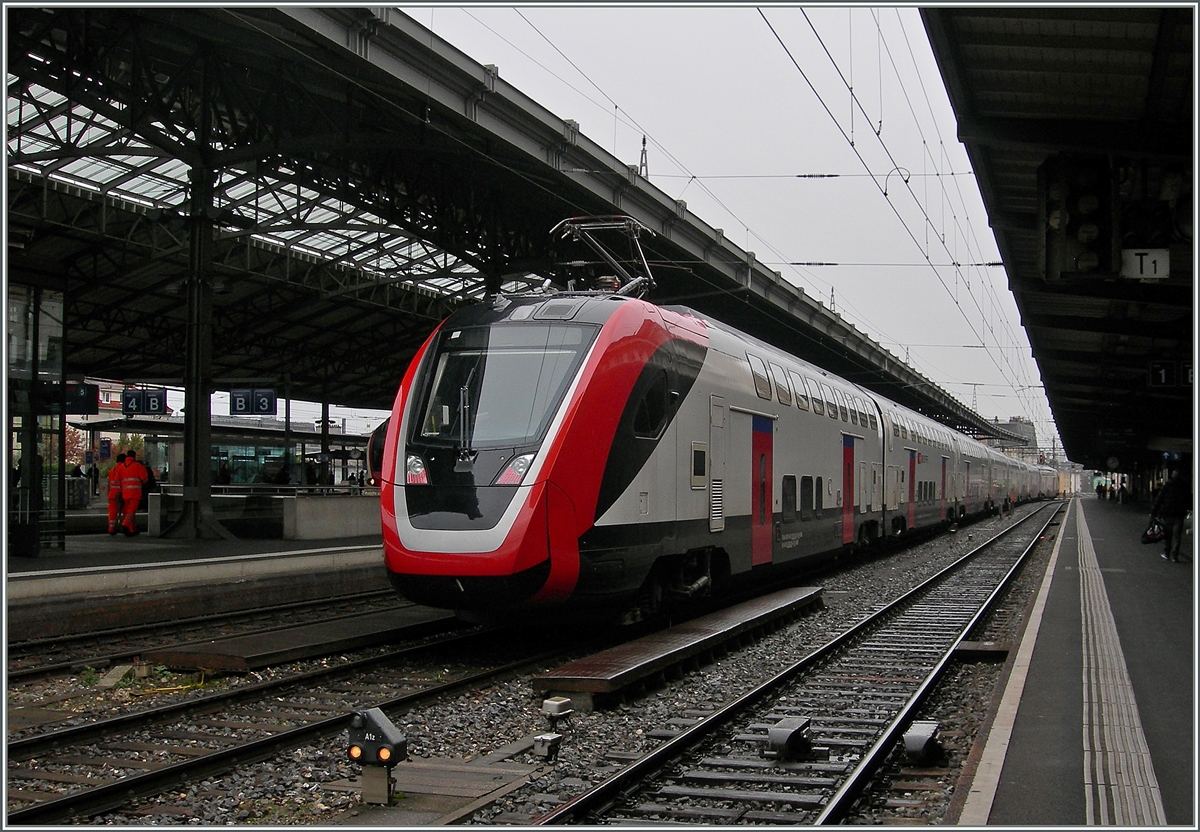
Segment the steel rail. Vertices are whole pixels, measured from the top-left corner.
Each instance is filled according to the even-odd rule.
[[[914,714],[943,675],[955,652],[963,640],[1000,599],[1040,539],[1046,528],[1056,519],[1063,509],[1061,502],[1052,511],[1036,534],[985,601],[969,620],[923,681],[847,778],[829,799],[813,823],[819,825],[839,822],[868,781],[884,760],[891,747],[911,721]],[[1009,529],[1015,529],[1039,516],[1040,512],[1034,512]]]
[[[335,666],[308,671],[284,678],[264,681],[192,699],[9,741],[7,745],[7,759],[27,760],[68,745],[77,745],[120,731],[128,731],[198,712],[257,698],[267,693],[299,684],[356,672],[386,662],[485,637],[495,631],[488,630],[456,635]]]
[[[58,644],[101,639],[169,629],[190,624],[214,624],[290,612],[309,607],[320,606],[322,602],[299,602],[299,603],[275,606],[252,612],[242,611],[211,616],[198,616],[169,623],[158,623],[127,628],[115,628],[83,636],[75,635],[59,638]],[[6,676],[9,682],[76,670],[81,667],[109,666],[135,658],[146,652],[145,648],[133,648],[117,652],[100,654],[42,665],[8,669]],[[389,590],[328,599],[338,604],[355,599],[369,599],[373,596],[385,597],[396,594]],[[252,636],[295,627],[298,623],[285,623],[246,632],[240,635]],[[302,623],[331,622],[371,614],[370,612],[355,612],[316,619]],[[23,642],[9,647],[30,650],[56,639],[48,639],[35,642]],[[211,636],[172,644],[175,648],[212,642]],[[396,608],[412,605],[399,604]]]
[[[301,746],[321,737],[343,731],[354,714],[348,713],[286,730],[276,734],[140,774],[130,776],[77,793],[39,802],[29,807],[7,812],[6,820],[9,825],[44,825],[80,816],[91,816],[118,808],[137,798],[155,795],[180,784],[267,759],[286,749]],[[376,705],[386,711],[427,701],[451,692],[515,672],[531,664],[543,661],[558,652],[520,660],[395,698]]]
[[[998,542],[1024,526],[1046,509],[1041,509],[1013,524],[883,607],[764,682],[743,694],[623,768],[599,784],[533,820],[532,825],[547,825],[578,822],[613,803],[621,793],[634,788],[635,784],[707,737],[739,714],[744,709],[846,647],[860,635],[878,624],[916,597],[932,588]],[[1045,525],[1049,524],[1062,508],[1056,505]],[[1006,584],[1015,573],[1015,566],[1003,579]],[[993,592],[987,603],[991,604],[1000,594]],[[974,626],[981,613],[972,617],[970,626]],[[961,642],[961,635],[954,642],[955,647]],[[921,690],[926,691],[930,685],[926,683]],[[888,731],[894,737],[896,728]],[[877,755],[871,754],[873,763]],[[945,658],[938,666],[944,666]]]

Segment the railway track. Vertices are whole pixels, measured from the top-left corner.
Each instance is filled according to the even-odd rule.
[[[340,597],[276,605],[253,610],[201,615],[168,622],[109,629],[82,635],[72,635],[8,643],[6,680],[10,684],[61,673],[77,672],[86,668],[100,669],[131,660],[150,650],[161,648],[166,636],[175,644],[184,645],[237,635],[246,635],[395,608],[407,604],[390,589]]]
[[[912,717],[950,662],[954,650],[991,609],[1022,562],[1062,507],[1057,504],[1041,509],[975,549],[933,577],[778,674],[680,731],[606,780],[534,820],[535,824],[708,823],[826,824],[841,820],[879,765],[909,727]]]
[[[482,631],[456,636],[278,680],[249,685],[82,726],[52,731],[7,743],[8,823],[24,825],[61,822],[117,809],[132,801],[280,753],[344,731],[354,710],[376,707],[394,711],[512,673],[563,651],[562,643],[535,642],[504,631]]]

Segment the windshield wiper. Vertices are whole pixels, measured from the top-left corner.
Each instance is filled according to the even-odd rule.
[[[470,393],[469,389],[476,367],[472,367],[464,384],[460,387],[459,408],[459,446],[454,471],[458,473],[471,472],[473,468],[473,461],[475,453],[470,446],[471,435],[468,429],[468,422],[470,411]]]

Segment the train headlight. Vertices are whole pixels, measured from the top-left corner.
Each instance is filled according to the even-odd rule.
[[[522,481],[525,474],[530,467],[535,454],[530,453],[516,456],[510,460],[494,481],[495,485],[519,485]]]
[[[423,484],[428,484],[428,480],[424,462],[419,455],[409,454],[406,460],[406,483],[410,485]]]

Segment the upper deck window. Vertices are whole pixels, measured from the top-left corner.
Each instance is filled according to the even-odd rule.
[[[771,384],[767,374],[767,369],[763,360],[756,356],[748,353],[747,357],[750,367],[756,392],[759,397],[765,399],[770,400],[772,396]]]
[[[777,397],[779,403],[786,406],[790,406],[792,402],[792,395],[791,390],[786,373],[782,367],[772,362],[770,365],[771,374],[774,381]]]
[[[805,410],[809,410],[808,396],[803,378],[795,372],[789,370],[789,377],[795,394],[796,404],[799,409]]]

